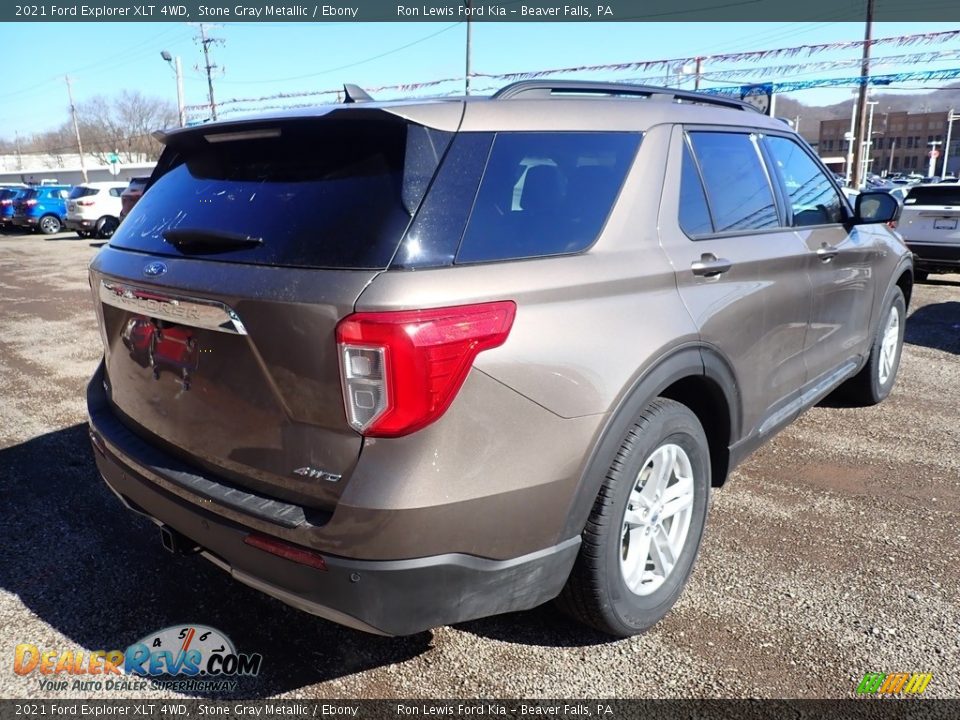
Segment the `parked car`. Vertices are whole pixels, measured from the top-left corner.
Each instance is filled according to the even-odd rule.
[[[121,222],[137,203],[142,195],[150,178],[149,176],[131,178],[128,185],[121,194],[121,200],[122,206],[119,217]]]
[[[122,206],[121,194],[127,186],[126,183],[110,182],[89,182],[74,187],[70,193],[67,203],[66,227],[77,232],[80,237],[110,238],[118,225]]]
[[[12,225],[12,219],[14,211],[14,205],[16,201],[26,190],[26,188],[10,187],[0,190],[0,230]]]
[[[556,598],[567,612],[603,632],[627,637],[656,623],[678,599],[699,550],[710,494],[747,455],[836,388],[863,405],[882,402],[895,383],[912,280],[912,255],[888,225],[900,207],[887,193],[862,192],[852,208],[809,146],[785,124],[732,99],[662,88],[538,80],[511,84],[489,99],[347,104],[171,130],[150,189],[89,267],[106,357],[88,387],[90,430],[98,471],[124,504],[157,523],[165,548],[200,554],[242,582],[316,615],[366,631],[396,635],[531,607]]]
[[[64,185],[48,185],[28,189],[15,201],[12,219],[12,225],[32,230],[38,230],[45,234],[53,234],[60,231],[66,216],[66,203],[71,187]]]
[[[960,229],[957,224],[960,219],[960,184],[917,185],[911,189],[904,200],[904,206],[898,227],[907,245],[915,256],[915,278],[919,281],[926,280],[929,273],[960,272]]]

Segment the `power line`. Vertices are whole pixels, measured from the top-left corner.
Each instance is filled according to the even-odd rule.
[[[311,78],[358,66],[393,54],[427,41],[462,24],[462,21],[447,26],[438,31],[429,34],[416,40],[364,59],[313,73],[283,78],[272,78],[264,80],[240,80],[222,81],[234,84],[256,84],[285,82]]]

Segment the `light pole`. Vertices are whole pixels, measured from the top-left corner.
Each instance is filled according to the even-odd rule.
[[[873,125],[874,108],[878,103],[877,101],[866,101],[869,107],[868,122],[866,137],[863,142],[862,165],[860,172],[860,177],[863,184],[865,184],[872,159],[873,131],[872,129]]]
[[[846,134],[848,142],[848,151],[846,161],[845,182],[846,186],[851,187],[853,177],[854,143],[856,141],[855,132],[857,113],[857,103],[855,99],[852,106],[850,131]]]
[[[171,64],[174,70],[176,78],[177,90],[178,114],[180,126],[184,128],[186,121],[183,92],[183,80],[181,60],[180,56],[173,57],[168,51],[163,50],[160,55],[165,61]]]
[[[929,159],[928,164],[928,176],[933,176],[934,174],[936,164],[939,153],[937,147],[942,144],[941,141],[932,141],[927,144],[931,148],[928,154]]]
[[[947,121],[947,128],[946,139],[944,147],[942,171],[944,176],[949,175],[948,163],[952,133],[952,124],[955,120],[960,119],[960,115],[955,115],[953,108],[950,108],[948,112]]]

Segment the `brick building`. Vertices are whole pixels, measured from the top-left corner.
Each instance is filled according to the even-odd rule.
[[[941,152],[934,170],[937,175],[945,174],[942,163],[947,129],[948,111],[921,113],[893,112],[881,112],[875,107],[873,122],[873,143],[870,154],[869,171],[878,174],[886,172],[910,172],[927,173],[930,142],[941,142],[937,149]],[[818,150],[822,158],[845,156],[849,150],[844,135],[850,131],[850,118],[825,121],[820,124]],[[960,123],[955,121],[948,161],[950,171],[956,175],[960,167]]]

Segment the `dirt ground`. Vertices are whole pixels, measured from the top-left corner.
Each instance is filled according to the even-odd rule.
[[[162,550],[153,526],[123,509],[97,476],[85,428],[84,387],[101,354],[85,269],[97,248],[75,237],[0,236],[0,566],[0,697],[97,697],[100,693],[42,691],[35,675],[20,677],[11,671],[15,645],[25,642],[60,650],[121,648],[154,630],[181,623],[203,623],[224,631],[241,651],[264,654],[263,673],[241,691],[248,696],[327,697],[849,697],[865,672],[932,672],[927,697],[960,697],[960,544],[957,540],[960,476],[960,275],[940,276],[915,289],[898,383],[888,402],[870,409],[818,406],[749,459],[714,497],[702,554],[684,596],[667,618],[644,636],[613,643],[568,621],[550,606],[397,639],[368,636],[312,618],[238,584],[201,559],[172,557]],[[129,696],[170,695],[154,689]]]

